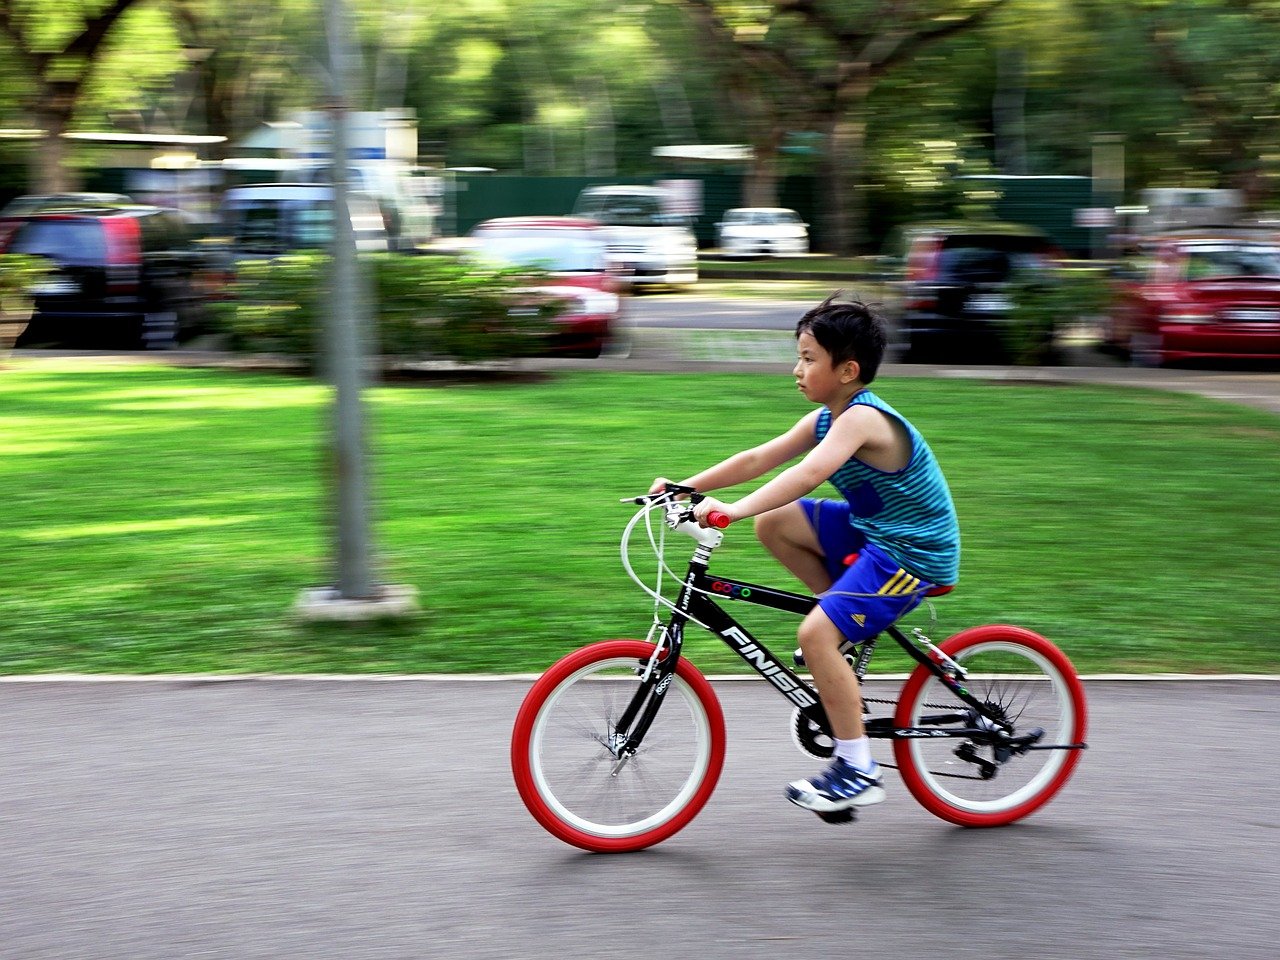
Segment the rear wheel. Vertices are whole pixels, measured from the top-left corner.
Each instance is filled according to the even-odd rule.
[[[1002,826],[1029,815],[1052,799],[1068,780],[1080,758],[1081,749],[1017,749],[1018,738],[1034,738],[1033,747],[1067,747],[1085,742],[1086,704],[1083,689],[1070,662],[1050,641],[1025,629],[994,624],[963,631],[939,645],[943,651],[967,670],[967,691],[1013,725],[1013,746],[943,736],[894,740],[894,754],[905,784],[918,802],[937,817],[966,827]],[[965,726],[980,727],[985,723],[925,667],[919,666],[911,673],[900,695],[893,723],[899,728],[932,726],[929,718],[968,711]]]
[[[598,852],[624,852],[642,849],[669,838],[689,823],[710,798],[723,766],[725,743],[724,717],[712,687],[690,662],[682,659],[655,718],[637,753],[621,765],[611,748],[622,735],[615,724],[640,688],[640,676],[655,646],[636,640],[613,640],[582,648],[553,665],[530,689],[517,715],[511,746],[511,759],[518,792],[530,812],[551,834],[577,847]]]

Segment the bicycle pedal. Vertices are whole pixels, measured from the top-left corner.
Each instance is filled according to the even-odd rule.
[[[856,812],[854,808],[847,809],[828,812],[815,812],[818,817],[824,821],[831,824],[844,824],[856,821]]]

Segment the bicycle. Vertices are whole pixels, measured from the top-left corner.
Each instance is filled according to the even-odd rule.
[[[611,640],[587,645],[554,663],[530,688],[517,714],[511,746],[512,769],[520,796],[535,819],[556,838],[594,852],[632,852],[666,840],[690,823],[711,796],[723,766],[726,737],[723,713],[710,682],[681,654],[686,624],[693,623],[718,636],[792,705],[791,734],[800,751],[819,760],[831,757],[835,744],[816,691],[719,605],[718,601],[745,602],[805,616],[817,598],[709,573],[709,563],[729,518],[712,513],[712,528],[699,527],[680,495],[701,499],[692,489],[672,484],[659,494],[626,499],[641,506],[623,531],[621,549],[625,572],[655,600],[654,623],[646,640]],[[861,684],[878,641],[886,632],[916,663],[894,701],[864,698],[864,708],[893,708],[864,720],[869,738],[891,740],[895,765],[910,793],[929,813],[964,827],[995,827],[1015,822],[1041,808],[1064,787],[1086,746],[1086,703],[1083,688],[1069,659],[1048,639],[1015,625],[971,627],[936,645],[917,627],[909,638],[895,625],[857,647],[845,644],[844,655]],[[642,518],[658,561],[658,583],[651,589],[636,573],[629,558],[630,538]],[[697,543],[683,578],[665,564],[666,529],[691,536]],[[681,583],[674,602],[661,594],[664,573]],[[853,820],[850,810],[817,815],[831,823]],[[660,510],[664,518],[656,540],[651,517]]]

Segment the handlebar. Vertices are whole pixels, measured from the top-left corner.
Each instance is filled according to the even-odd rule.
[[[668,483],[663,492],[630,498],[623,498],[622,502],[632,502],[636,504],[654,503],[664,500],[674,500],[681,495],[687,495],[692,503],[697,504],[706,496],[697,492],[694,488],[678,484]],[[728,515],[720,511],[712,511],[707,515],[706,520],[709,525],[718,529],[723,529],[730,525],[731,519]],[[693,511],[688,511],[684,519],[693,520]]]

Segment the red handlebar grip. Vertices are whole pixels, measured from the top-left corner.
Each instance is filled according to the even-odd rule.
[[[711,511],[707,516],[707,520],[710,525],[716,528],[723,529],[730,525],[732,519],[726,514],[719,511]]]

